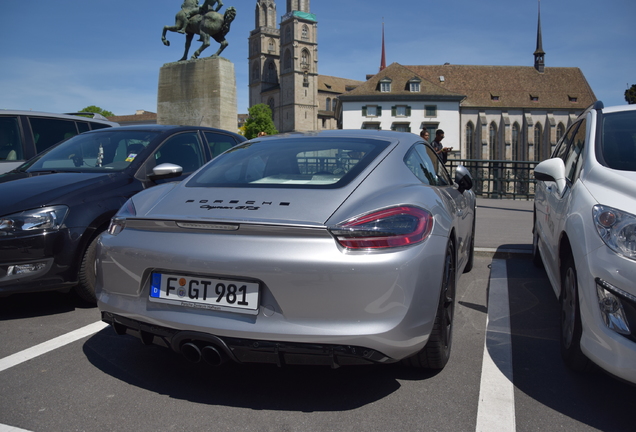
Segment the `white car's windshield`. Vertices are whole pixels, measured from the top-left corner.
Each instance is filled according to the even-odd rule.
[[[21,168],[29,172],[40,171],[106,172],[125,170],[144,150],[157,133],[144,131],[109,131],[101,130],[97,133],[89,133],[76,136],[50,150],[26,166]]]
[[[601,142],[603,158],[607,166],[613,169],[629,171],[636,171],[636,110],[605,114],[603,120],[602,138]]]

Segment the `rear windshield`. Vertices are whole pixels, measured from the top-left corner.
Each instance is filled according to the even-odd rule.
[[[612,169],[630,171],[636,171],[636,111],[626,111],[607,114],[603,115],[602,148],[603,158],[607,166]]]
[[[290,188],[337,188],[346,185],[353,179],[367,166],[389,145],[389,141],[345,138],[294,137],[281,139],[270,139],[239,145],[215,159],[189,181],[187,187]]]
[[[103,131],[78,135],[52,149],[33,161],[26,167],[21,168],[29,172],[42,171],[102,172],[111,171],[121,171],[128,167],[145,149],[152,139],[156,137],[158,133],[143,131],[109,131],[105,129]]]

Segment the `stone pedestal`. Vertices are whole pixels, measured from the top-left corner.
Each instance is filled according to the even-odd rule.
[[[223,58],[207,58],[165,64],[160,70],[159,76],[157,114],[157,123],[168,125],[188,125],[216,127],[234,132],[238,129],[237,112],[236,81],[233,63]]]

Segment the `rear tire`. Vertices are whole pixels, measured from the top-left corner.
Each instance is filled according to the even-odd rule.
[[[83,300],[92,304],[96,304],[97,300],[96,299],[95,287],[96,279],[96,248],[99,235],[92,239],[83,256],[78,276],[79,282],[74,289],[77,295]]]
[[[561,273],[561,292],[560,296],[561,314],[560,321],[561,335],[560,339],[561,343],[561,355],[567,367],[575,371],[581,372],[588,371],[591,367],[591,361],[585,356],[581,350],[580,343],[582,332],[582,324],[580,312],[577,277],[575,265],[572,257],[568,256],[564,261]]]
[[[411,367],[433,369],[439,370],[443,369],[449,360],[452,344],[452,331],[455,305],[456,285],[456,262],[455,249],[453,243],[449,242],[446,252],[444,264],[443,277],[440,296],[436,315],[432,332],[427,343],[422,350],[414,355],[403,360],[403,364]]]

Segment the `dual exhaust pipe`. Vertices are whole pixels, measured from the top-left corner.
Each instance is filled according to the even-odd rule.
[[[181,354],[188,360],[194,363],[199,363],[202,359],[207,363],[213,366],[220,366],[228,360],[227,355],[212,345],[206,345],[201,348],[196,344],[192,342],[187,342],[182,345],[180,349]]]

